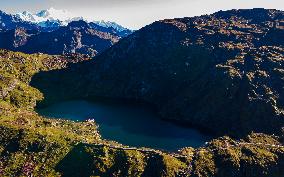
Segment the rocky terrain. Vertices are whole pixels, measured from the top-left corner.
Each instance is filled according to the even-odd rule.
[[[27,55],[22,53],[0,50],[0,94],[0,176],[74,176],[78,177],[101,176],[121,176],[170,177],[174,176],[203,177],[218,176],[222,177],[235,176],[281,177],[284,173],[283,169],[284,155],[283,136],[276,136],[252,133],[243,139],[235,140],[225,136],[214,140],[197,149],[186,147],[175,153],[164,152],[145,148],[140,149],[129,147],[113,142],[103,140],[98,132],[96,123],[91,121],[81,122],[75,122],[63,120],[49,119],[39,116],[34,110],[35,102],[43,99],[43,93],[29,85],[32,76],[36,73],[42,71],[50,71],[67,67],[70,62],[76,63],[89,59],[80,57],[70,59],[63,56],[52,56],[40,54]]]
[[[164,119],[168,119],[180,123],[184,123],[218,135],[244,136],[251,132],[280,133],[284,123],[283,110],[284,106],[283,73],[284,52],[282,36],[284,36],[284,12],[275,10],[254,9],[250,10],[232,10],[199,17],[165,20],[159,21],[147,26],[122,40],[116,45],[91,61],[71,66],[70,69],[38,74],[33,80],[34,84],[46,94],[47,102],[55,98],[54,92],[58,93],[57,98],[80,97],[94,98],[99,97],[121,98],[141,101],[153,105]],[[69,89],[76,82],[75,90]],[[59,92],[58,83],[62,83]]]

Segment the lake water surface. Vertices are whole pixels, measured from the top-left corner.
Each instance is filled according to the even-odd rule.
[[[137,105],[114,102],[90,102],[82,100],[77,101],[70,101],[54,104],[37,110],[40,115],[52,118],[60,118],[78,121],[82,121],[92,118],[98,124],[100,133],[104,139],[113,140],[126,145],[137,147],[146,147],[170,151],[175,151],[183,147],[189,146],[194,147],[200,147],[210,138],[193,129],[182,127],[169,122],[161,120],[152,110],[140,105]]]

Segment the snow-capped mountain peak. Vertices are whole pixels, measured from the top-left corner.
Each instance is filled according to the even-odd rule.
[[[47,18],[49,18],[47,17],[51,14],[47,11],[49,10],[43,10],[36,14],[38,17]]]
[[[16,16],[17,16],[23,20],[26,21],[35,21],[35,19],[32,13],[28,12],[29,11],[24,11],[24,12],[16,14]]]
[[[73,18],[71,14],[71,13],[66,10],[59,10],[52,8],[49,9],[40,11],[39,13],[35,14],[36,16],[41,17],[47,20],[57,20],[64,21],[69,20]]]
[[[120,32],[124,31],[129,29],[123,27],[120,25],[114,22],[106,21],[96,21],[93,19],[89,19],[81,17],[76,17],[72,15],[69,11],[65,10],[60,10],[50,7],[52,8],[50,8],[46,10],[42,10],[36,13],[33,13],[26,11],[16,14],[16,16],[23,20],[28,22],[35,23],[40,26],[43,27],[49,27],[50,25],[55,26],[67,26],[69,22],[83,20],[89,23],[92,22],[100,26],[108,28],[110,27]]]
[[[31,13],[27,11],[25,11],[21,13],[16,14],[16,16],[20,17],[22,20],[31,22],[36,23],[38,23],[46,21],[60,21],[64,23],[64,22],[68,21],[67,23],[73,20],[71,19],[75,17],[72,17],[71,13],[65,10],[59,10],[52,8],[49,9],[40,11],[41,12],[35,13]]]
[[[129,30],[128,29],[114,22],[107,21],[101,20],[103,21],[94,21],[92,22],[100,26],[105,27],[110,27],[114,28],[114,29],[119,31],[120,32],[125,30]]]

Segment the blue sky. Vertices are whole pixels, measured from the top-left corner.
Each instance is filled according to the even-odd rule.
[[[25,10],[34,12],[52,7],[56,9],[64,9],[76,16],[81,16],[94,19],[95,20],[107,20],[114,21],[127,27],[134,29],[138,29],[157,20],[168,18],[182,17],[186,17],[212,13],[221,10],[260,7],[274,9],[284,10],[284,0],[0,0],[0,9],[9,13],[14,13],[21,12]]]

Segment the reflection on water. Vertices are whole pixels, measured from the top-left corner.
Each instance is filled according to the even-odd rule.
[[[80,100],[78,101],[71,101],[58,103],[45,108],[39,109],[38,113],[44,116],[55,118],[61,118],[78,121],[83,121],[87,119],[94,119],[99,125],[99,130],[103,138],[116,141],[126,145],[138,147],[146,147],[171,151],[175,151],[183,147],[189,146],[194,147],[198,147],[204,144],[209,138],[197,131],[193,129],[178,126],[169,122],[159,119],[151,110],[143,106],[110,102],[89,102]]]

